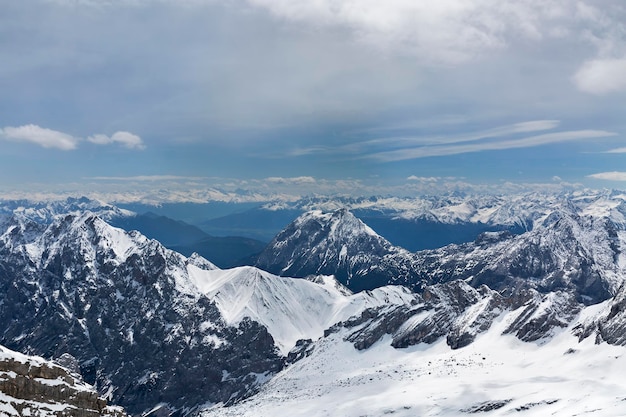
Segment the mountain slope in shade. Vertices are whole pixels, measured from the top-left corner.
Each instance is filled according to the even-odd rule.
[[[114,226],[122,228],[127,231],[136,230],[149,238],[156,239],[166,247],[187,256],[197,253],[210,260],[222,268],[240,265],[243,260],[257,254],[265,247],[265,243],[254,239],[236,236],[218,237],[209,235],[195,226],[163,216],[147,213],[113,217],[108,222]]]
[[[188,268],[215,269],[213,264],[197,256],[186,258],[137,233],[128,233],[110,226],[92,213],[64,216],[48,225],[30,222],[18,217],[8,220],[0,237],[0,343],[12,349],[54,358],[69,354],[77,360],[81,374],[112,402],[123,405],[132,413],[140,413],[161,404],[171,410],[188,410],[206,402],[233,401],[254,389],[263,376],[281,370],[283,361],[276,350],[273,339],[264,327],[248,319],[231,326],[226,324],[214,303],[200,292],[189,277]]]
[[[300,216],[273,239],[259,256],[256,265],[260,268],[280,275],[301,277],[318,274],[333,275],[343,284],[354,291],[374,288],[397,282],[411,283],[417,280],[413,265],[414,256],[407,251],[392,245],[344,208],[331,213],[323,213],[319,211],[311,211]]]
[[[83,382],[77,374],[56,364],[38,357],[24,355],[0,346],[0,414],[9,417],[33,416],[48,417],[125,417],[126,413],[121,407],[107,406],[106,400],[99,397],[94,388]]]

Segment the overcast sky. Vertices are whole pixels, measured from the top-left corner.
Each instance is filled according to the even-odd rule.
[[[89,187],[110,190],[118,188],[216,185],[231,188],[291,186],[313,192],[374,192],[376,186],[409,187],[425,183],[576,183],[596,187],[626,187],[626,4],[621,0],[20,0],[0,0],[0,185],[5,189]]]

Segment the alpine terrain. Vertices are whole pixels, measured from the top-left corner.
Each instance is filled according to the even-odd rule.
[[[6,204],[0,223],[0,343],[9,349],[68,364],[105,399],[132,414],[230,416],[272,416],[285,413],[306,416],[362,415],[447,416],[481,413],[492,415],[623,415],[626,411],[620,370],[626,365],[626,289],[625,283],[626,196],[613,191],[561,194],[536,204],[528,197],[522,209],[504,211],[504,200],[518,201],[516,196],[499,197],[499,206],[490,211],[501,225],[525,223],[523,234],[502,230],[482,232],[470,242],[413,252],[392,244],[344,207],[327,212],[317,209],[302,214],[274,238],[253,265],[221,270],[200,255],[183,256],[136,232],[111,227],[106,220],[116,207],[83,199],[77,208],[73,199],[50,206],[25,202]]]

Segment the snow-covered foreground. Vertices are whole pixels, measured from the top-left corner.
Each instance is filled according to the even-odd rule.
[[[454,416],[473,414],[495,416],[626,416],[626,348],[605,344],[595,345],[592,336],[581,343],[566,329],[546,343],[526,343],[512,336],[501,336],[512,316],[508,314],[495,323],[490,331],[478,337],[474,343],[462,349],[452,350],[442,340],[432,345],[423,344],[406,349],[392,349],[388,336],[366,351],[358,351],[349,343],[343,341],[341,332],[319,340],[312,355],[288,367],[267,383],[257,395],[238,405],[228,408],[215,407],[204,412],[204,417],[233,416],[269,417],[282,415],[303,416]]]

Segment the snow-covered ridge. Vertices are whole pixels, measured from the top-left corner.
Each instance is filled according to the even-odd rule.
[[[202,413],[202,417],[250,417],[286,414],[296,417],[330,417],[338,415],[349,417],[391,415],[405,417],[424,416],[455,417],[467,415],[538,417],[548,416],[569,417],[576,415],[603,417],[624,415],[623,393],[626,387],[621,371],[626,365],[625,348],[605,344],[595,345],[590,338],[581,343],[572,334],[575,324],[557,333],[552,339],[538,343],[526,343],[502,333],[515,319],[518,312],[504,312],[496,321],[490,330],[478,337],[474,343],[462,349],[451,349],[443,340],[430,344],[422,344],[406,349],[392,349],[388,336],[367,350],[356,352],[351,344],[344,341],[347,331],[338,332],[320,341],[310,354],[274,377],[255,396],[232,407],[213,406]],[[588,307],[580,316],[595,315],[594,307]]]
[[[452,359],[460,359],[474,371],[482,362],[482,350],[491,345],[538,352],[539,346],[554,346],[566,329],[569,349],[591,349],[593,341],[626,344],[626,292],[624,288],[626,231],[620,219],[624,212],[618,196],[580,195],[541,212],[530,231],[518,236],[498,232],[484,235],[474,242],[415,254],[393,247],[345,209],[329,213],[312,210],[287,229],[275,255],[285,254],[283,267],[293,267],[301,258],[316,267],[342,265],[351,280],[390,272],[396,281],[408,271],[414,271],[421,284],[415,294],[401,286],[385,286],[352,294],[333,277],[324,275],[297,279],[277,276],[252,266],[222,270],[196,254],[187,258],[137,233],[128,233],[110,226],[96,213],[86,211],[55,216],[50,223],[33,221],[13,213],[3,220],[0,236],[0,285],[10,289],[0,294],[1,339],[27,351],[62,353],[61,349],[72,349],[82,365],[98,366],[100,389],[133,405],[137,413],[153,408],[163,396],[173,409],[241,398],[288,364],[294,364],[269,383],[259,398],[269,400],[268,415],[275,415],[273,398],[291,404],[285,392],[315,407],[325,407],[313,397],[283,387],[291,382],[327,400],[332,407],[328,415],[340,411],[368,413],[358,398],[368,398],[383,406],[373,414],[428,415],[437,399],[420,402],[402,392],[416,392],[415,381],[436,384],[436,377],[455,369]],[[443,415],[496,406],[506,412],[532,405],[537,411],[553,410],[552,398],[541,398],[529,391],[519,396],[494,397],[470,391],[446,399]],[[381,386],[391,386],[392,398],[402,400],[402,408],[385,401]],[[469,201],[450,209],[458,213],[470,213],[476,206]],[[343,409],[332,392],[341,392],[351,408]],[[257,412],[263,406],[251,401],[259,409],[235,408],[243,414]],[[529,378],[544,378],[538,364]],[[571,397],[561,396],[560,400],[573,410]],[[517,361],[505,370],[526,369]],[[436,358],[437,371],[424,362]],[[384,384],[369,383],[379,380],[374,373],[383,375]],[[302,380],[306,376],[315,382],[313,386]],[[600,306],[584,305],[605,300]]]
[[[395,305],[404,305],[413,301],[416,297],[403,287],[388,287],[380,288],[368,293],[349,294],[331,277],[318,277],[314,283],[309,280],[279,277],[253,267],[243,267],[226,270],[202,270],[190,265],[188,269],[189,275],[200,291],[215,302],[227,324],[234,325],[247,317],[265,326],[284,355],[290,351],[299,339],[309,339],[316,340],[323,336],[325,330],[337,323],[363,311],[367,308]]]
[[[414,197],[369,197],[365,198],[335,197],[304,198],[292,203],[283,201],[268,203],[263,206],[266,210],[276,210],[295,209],[304,212],[315,210],[331,212],[344,208],[353,211],[359,211],[382,214],[386,216],[409,220],[424,220],[447,224],[468,223],[477,223],[506,226],[520,226],[527,230],[532,229],[535,223],[539,222],[552,212],[568,205],[579,214],[597,217],[609,217],[625,225],[624,216],[626,209],[626,197],[623,192],[604,190],[581,190],[572,192],[552,193],[528,192],[517,194],[495,195],[478,194],[474,195],[449,194]]]
[[[49,224],[59,217],[69,214],[79,214],[88,211],[98,215],[102,219],[109,220],[115,217],[122,217],[131,216],[136,213],[120,208],[105,202],[84,197],[76,198],[69,197],[63,200],[40,201],[20,200],[0,200],[0,215],[5,216],[13,216],[41,223]]]

